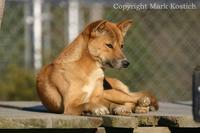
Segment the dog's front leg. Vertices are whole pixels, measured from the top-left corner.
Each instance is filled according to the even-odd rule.
[[[89,110],[92,114],[93,115],[98,115],[96,116],[110,114],[109,109],[108,110],[109,106],[110,102],[109,102],[103,98],[103,89],[101,88],[96,88],[92,94],[90,98],[89,103],[86,104],[85,109],[85,110]]]
[[[69,85],[68,92],[69,93],[64,94],[63,97],[64,110],[64,114],[71,115],[77,115],[84,114],[84,112],[90,112],[94,115],[102,115],[109,114],[108,106],[109,106],[105,99],[103,97],[103,88],[99,87],[93,90],[94,91],[90,94],[88,91],[84,91],[84,87],[78,91],[74,91],[78,89],[76,88],[80,88],[83,86],[81,82],[79,83],[76,82]]]
[[[67,95],[63,97],[64,111],[63,113],[67,115],[81,115],[84,110],[84,106],[86,105],[82,102],[83,97],[84,99],[85,94],[81,93],[83,94],[79,94],[73,95],[73,94],[71,95],[67,94]]]

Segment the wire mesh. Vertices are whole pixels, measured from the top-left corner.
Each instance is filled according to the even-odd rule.
[[[106,75],[118,78],[130,87],[131,91],[148,90],[152,92],[162,101],[185,100],[191,100],[191,90],[192,84],[191,80],[193,68],[198,64],[200,64],[200,36],[200,14],[199,10],[142,10],[138,11],[132,10],[127,11],[115,10],[112,6],[112,4],[104,5],[102,3],[92,2],[90,4],[86,4],[81,0],[79,4],[80,16],[80,31],[89,23],[92,21],[91,17],[94,10],[92,8],[94,4],[102,4],[101,8],[102,18],[114,22],[118,22],[125,19],[132,19],[134,22],[134,26],[129,30],[125,40],[125,45],[124,52],[131,63],[131,64],[127,69],[117,70],[106,69]],[[1,74],[0,79],[0,99],[5,100],[32,100],[37,99],[35,91],[35,74],[33,70],[33,46],[31,43],[31,35],[32,31],[27,32],[27,22],[31,28],[32,25],[30,16],[27,16],[27,9],[32,9],[26,7],[27,1],[19,0],[7,0],[5,6],[4,16],[0,34],[0,70]],[[69,16],[67,11],[68,7],[68,1],[43,1],[43,30],[42,34],[43,44],[43,49],[42,53],[43,57],[43,65],[51,62],[68,43],[68,29],[67,24]],[[34,6],[33,5],[31,0],[29,0],[30,7]],[[30,56],[29,61],[27,66],[27,56]],[[30,49],[28,53],[25,51],[29,48]]]

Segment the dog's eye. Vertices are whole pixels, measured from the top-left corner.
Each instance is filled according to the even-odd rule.
[[[112,48],[113,48],[112,44],[106,44],[107,47]]]
[[[121,45],[121,48],[125,47],[123,46],[125,45]]]

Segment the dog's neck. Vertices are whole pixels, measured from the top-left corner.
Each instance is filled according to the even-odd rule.
[[[84,62],[84,66],[88,67],[87,64],[91,65],[89,66],[93,65],[93,67],[96,67],[101,68],[101,65],[96,61],[92,58],[88,50],[88,46],[89,36],[85,35],[85,32],[83,32],[71,43],[65,48],[64,49],[59,56],[55,59],[53,63],[58,64],[68,64],[74,62],[81,64],[80,62]]]

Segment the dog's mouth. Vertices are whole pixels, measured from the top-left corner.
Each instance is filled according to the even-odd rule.
[[[111,68],[119,69],[123,68],[121,64],[117,61],[114,60],[110,61],[108,60],[104,62],[103,65],[104,67]]]
[[[104,67],[114,68],[113,64],[109,61],[105,61],[103,64]]]
[[[101,64],[102,67],[107,68],[105,67],[110,68],[114,68],[114,67],[112,63],[113,62],[111,62],[107,60],[104,61],[103,59],[97,56],[95,57],[97,62],[100,64]]]

